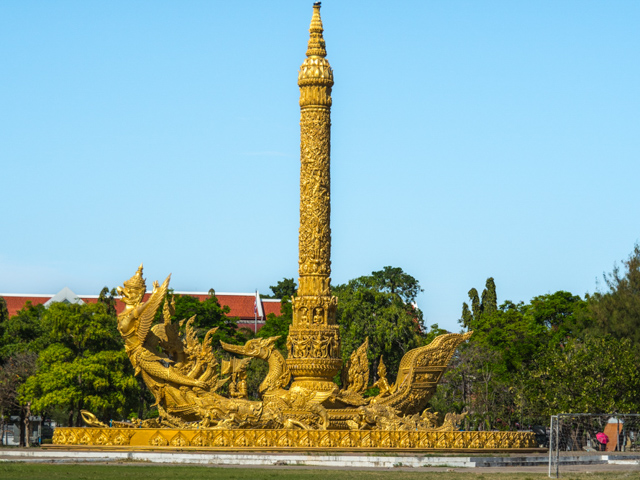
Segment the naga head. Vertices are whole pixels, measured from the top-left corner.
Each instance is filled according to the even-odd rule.
[[[243,346],[234,345],[223,342],[220,342],[222,346],[226,351],[246,356],[259,358],[265,360],[269,358],[274,347],[275,342],[281,337],[279,336],[273,336],[275,337],[261,338],[255,338],[250,340]]]
[[[142,300],[146,291],[146,283],[142,276],[143,269],[143,265],[141,264],[134,275],[129,280],[125,281],[123,287],[117,287],[117,292],[127,307],[127,309],[134,307],[139,304]]]

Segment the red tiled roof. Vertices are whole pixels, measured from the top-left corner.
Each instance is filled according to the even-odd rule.
[[[20,310],[24,307],[27,301],[31,301],[32,304],[35,305],[43,304],[51,298],[52,296],[33,297],[29,296],[3,296],[6,303],[9,314],[9,316],[13,316]]]
[[[277,316],[281,316],[281,303],[280,299],[274,299],[269,301],[263,300],[263,306],[265,317],[272,313]]]
[[[245,320],[253,329],[255,294],[245,294],[221,293],[216,295],[221,306],[228,306],[230,311],[227,315],[231,317],[237,317],[241,320]],[[30,301],[35,305],[45,303],[55,295],[22,295],[0,294],[6,301],[10,317],[14,315]],[[268,314],[273,313],[280,316],[280,300],[274,299],[262,299],[263,310],[265,319]],[[174,292],[179,295],[188,295],[193,296],[202,301],[209,297],[208,293],[194,292]],[[79,295],[78,298],[87,303],[95,303],[99,300],[97,295],[87,296]],[[117,313],[121,313],[125,307],[123,302],[118,299],[116,301],[116,309]],[[144,301],[148,300],[150,293],[145,293]]]

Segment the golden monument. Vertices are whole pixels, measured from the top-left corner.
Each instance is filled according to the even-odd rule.
[[[293,320],[287,340],[287,359],[273,346],[278,337],[251,339],[242,347],[221,342],[224,350],[244,357],[216,362],[210,341],[215,328],[200,343],[192,326],[194,318],[182,320],[179,325],[172,323],[173,305],[166,299],[170,276],[161,285],[155,282],[149,300],[143,303],[146,286],[141,267],[118,291],[127,308],[118,316],[118,328],[133,366],[154,396],[159,415],[157,419],[116,422],[109,428],[89,412],[82,412],[88,428],[56,428],[52,443],[59,445],[239,449],[281,448],[328,449],[502,449],[535,447],[533,434],[513,432],[460,432],[457,427],[463,416],[448,414],[441,425],[437,425],[437,416],[425,408],[458,345],[472,334],[442,334],[430,344],[410,351],[402,358],[395,384],[389,385],[383,358],[378,365],[377,396],[365,398],[362,394],[369,386],[368,339],[353,353],[344,368],[341,360],[339,328],[335,320],[337,299],[331,295],[330,282],[330,114],[333,73],[327,60],[319,2],[314,4],[307,53],[299,73],[301,120],[300,226],[299,235],[299,290],[293,301]],[[268,362],[268,373],[259,387],[260,402],[247,399],[246,367],[252,357]],[[163,322],[154,325],[154,319],[161,306]],[[342,370],[342,389],[332,380]],[[225,384],[230,395],[218,393]],[[181,336],[179,326],[185,327]]]

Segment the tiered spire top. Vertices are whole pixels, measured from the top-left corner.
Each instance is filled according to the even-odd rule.
[[[321,2],[316,2],[313,6],[313,13],[310,26],[310,38],[308,44],[308,48],[306,54],[308,58],[314,56],[323,58],[326,57],[326,53],[325,42],[323,36],[323,27],[320,15],[320,10]]]

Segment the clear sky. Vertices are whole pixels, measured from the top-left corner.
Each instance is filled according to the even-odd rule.
[[[461,307],[471,286],[481,290],[487,277],[495,277],[499,300],[528,301],[534,296],[564,290],[580,295],[597,290],[596,279],[630,254],[640,235],[640,1],[347,1],[325,0],[321,9],[329,59],[335,74],[332,115],[332,283],[342,283],[388,265],[400,267],[418,279],[425,290],[418,300],[428,323],[456,330]],[[66,285],[78,294],[97,294],[103,286],[121,285],[143,261],[148,284],[171,273],[175,290],[263,291],[283,277],[297,277],[299,130],[297,71],[305,56],[313,1],[7,1],[0,2],[0,166],[2,221],[0,240],[0,293],[56,293]]]

